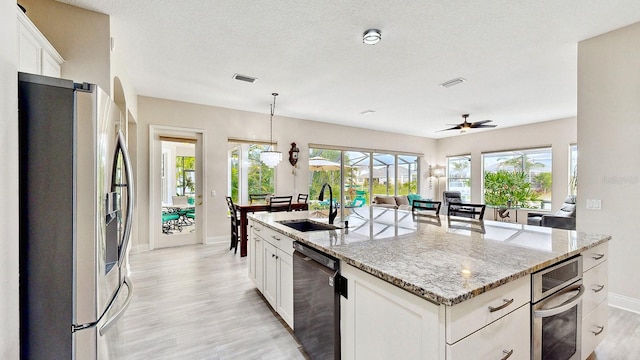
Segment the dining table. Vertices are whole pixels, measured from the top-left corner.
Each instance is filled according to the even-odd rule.
[[[265,203],[247,203],[245,204],[236,204],[235,206],[240,214],[240,256],[243,257],[247,256],[247,248],[248,236],[247,227],[248,223],[247,214],[264,211],[269,211],[269,204]],[[308,210],[308,202],[291,202],[291,211],[301,211]]]

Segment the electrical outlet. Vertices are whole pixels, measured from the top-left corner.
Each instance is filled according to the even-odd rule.
[[[591,210],[601,210],[601,200],[599,199],[587,199],[586,202],[586,209]]]

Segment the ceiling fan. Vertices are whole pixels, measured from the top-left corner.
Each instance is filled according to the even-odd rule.
[[[493,120],[485,120],[474,122],[468,122],[467,119],[469,116],[469,114],[463,114],[462,116],[464,120],[463,123],[457,124],[451,128],[440,130],[439,131],[457,130],[461,130],[461,132],[465,132],[469,129],[480,128],[493,128],[498,125],[486,125]],[[453,123],[448,125],[454,125]]]

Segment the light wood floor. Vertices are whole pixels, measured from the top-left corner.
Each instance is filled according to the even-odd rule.
[[[229,243],[199,245],[170,248],[130,255],[131,279],[134,289],[134,296],[128,309],[112,329],[117,335],[117,345],[113,358],[125,360],[162,359],[180,360],[203,359],[306,359],[298,343],[267,306],[248,278],[246,258],[241,258],[228,250]]]
[[[129,308],[112,329],[117,335],[117,346],[112,358],[125,360],[164,359],[222,359],[304,359],[308,358],[293,336],[265,303],[248,278],[246,259],[229,252],[227,243],[187,246],[157,250],[131,255],[131,279],[134,285],[134,297]],[[640,359],[640,315],[614,308],[609,308],[609,334],[588,360],[623,359]]]

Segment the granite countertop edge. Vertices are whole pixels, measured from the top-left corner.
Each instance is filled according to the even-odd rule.
[[[409,292],[437,305],[443,305],[452,306],[458,304],[489,291],[528,275],[581,253],[589,249],[611,240],[611,236],[607,235],[596,235],[603,237],[599,240],[595,241],[569,252],[561,254],[553,258],[521,271],[516,272],[510,275],[494,281],[487,283],[480,287],[472,289],[462,294],[452,297],[443,296],[433,291],[397,277],[377,268],[347,256],[333,249],[321,245],[297,235],[295,231],[291,231],[285,230],[281,225],[277,225],[259,216],[250,215],[251,218],[259,222],[272,230],[282,234],[322,252],[335,257],[347,264]]]

